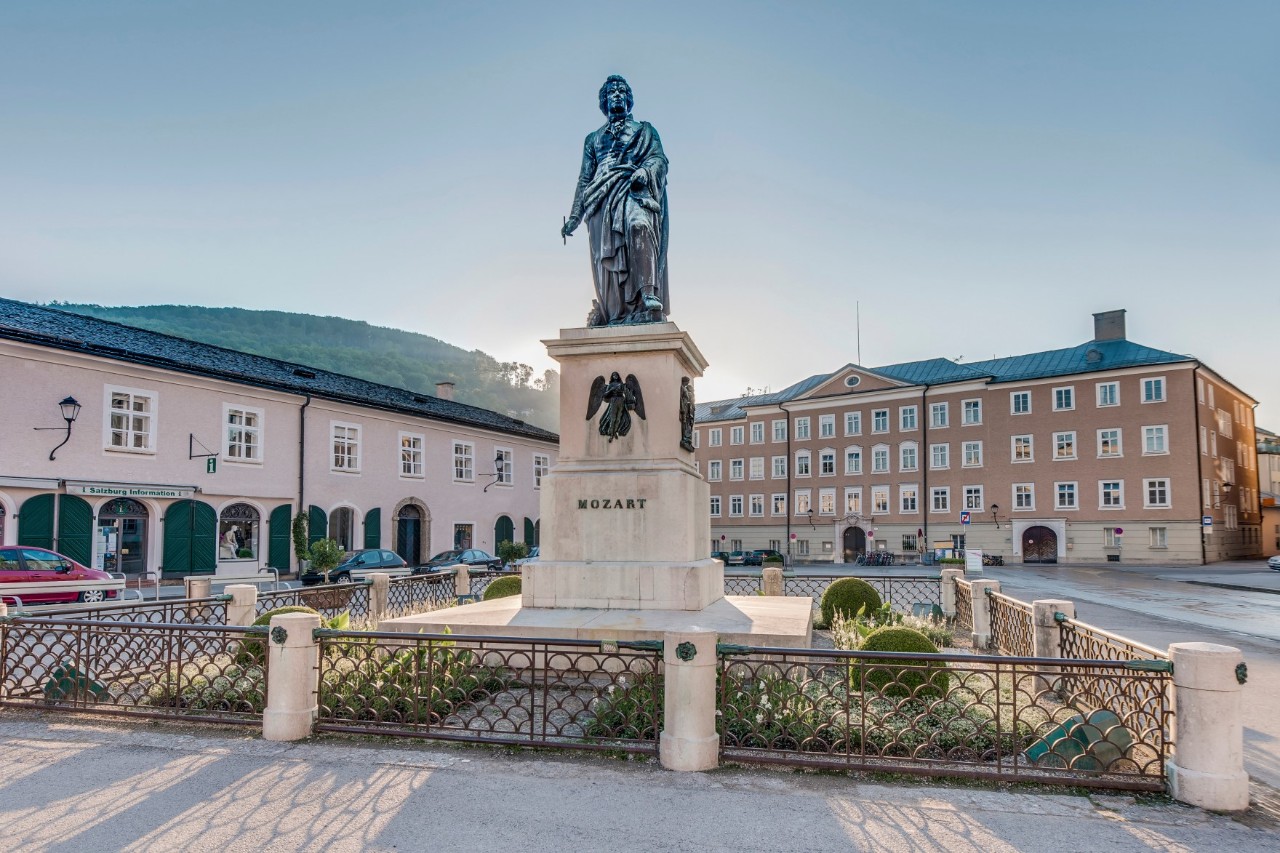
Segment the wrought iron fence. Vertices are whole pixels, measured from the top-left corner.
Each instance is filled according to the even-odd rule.
[[[390,615],[407,615],[415,613],[425,612],[452,604],[455,599],[455,571],[442,571],[441,572],[390,579],[387,605]]]
[[[743,657],[726,657],[721,662],[718,716],[724,760],[833,768],[1145,790],[1163,790],[1169,735],[1169,673],[1132,669],[1116,661],[1075,661],[1014,657],[752,648]],[[1150,706],[1139,712],[1134,701],[1115,702],[1115,697],[1149,697]]]
[[[970,583],[956,578],[955,583],[955,605],[956,609],[955,622],[955,628],[963,630],[972,631],[973,627],[972,616],[972,587]]]
[[[469,582],[470,594],[478,598],[482,598],[487,588],[494,580],[506,576],[519,576],[515,573],[498,570],[471,570],[469,574]]]
[[[65,619],[80,619],[101,622],[132,622],[158,624],[197,624],[222,625],[226,623],[226,607],[231,595],[221,595],[198,599],[165,599],[107,604],[79,605],[40,611],[38,616]]]
[[[662,686],[659,643],[619,643],[611,645],[580,640],[540,640],[448,635],[320,631],[319,714],[316,730],[367,733],[510,745],[514,744],[656,753],[657,735],[661,728]]]
[[[0,705],[41,708],[146,717],[172,717],[213,722],[249,723],[261,720],[267,693],[266,629],[205,625],[24,617],[0,623]]]
[[[991,647],[1002,654],[1020,657],[1032,657],[1034,653],[1034,632],[1033,611],[1031,605],[1003,594],[987,590],[987,605],[989,609],[991,625]]]
[[[321,584],[309,587],[261,593],[257,599],[256,612],[258,616],[277,608],[288,606],[304,606],[314,609],[326,618],[332,618],[343,612],[357,618],[371,615],[370,602],[370,585],[366,583],[341,583],[337,584]]]
[[[894,611],[909,614],[924,610],[927,616],[934,606],[941,605],[940,577],[931,576],[855,575],[874,587],[880,595],[882,600],[890,604]],[[841,576],[784,573],[784,596],[812,597],[816,605],[832,582],[839,580]],[[757,575],[725,575],[725,595],[755,595],[761,587],[761,577]]]

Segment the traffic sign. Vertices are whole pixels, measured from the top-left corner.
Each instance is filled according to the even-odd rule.
[[[791,540],[796,540],[797,538],[797,533],[793,533],[789,535]]]
[[[1209,515],[1203,515],[1202,518],[1202,527],[1213,527],[1213,516]]]
[[[961,511],[960,516],[960,523],[963,525],[969,525],[971,522],[971,511]]]
[[[1115,529],[1115,534],[1118,538],[1118,536],[1122,536],[1124,532],[1123,528],[1117,527]]]

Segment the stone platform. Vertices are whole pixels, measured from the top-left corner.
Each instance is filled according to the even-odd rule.
[[[666,633],[700,630],[716,631],[720,641],[747,645],[804,648],[811,647],[812,621],[812,599],[805,597],[728,596],[699,611],[523,607],[520,595],[448,608],[420,615],[383,620],[378,625],[380,631],[439,633],[447,630],[461,639],[467,635],[524,637],[542,639],[622,640],[661,640]]]

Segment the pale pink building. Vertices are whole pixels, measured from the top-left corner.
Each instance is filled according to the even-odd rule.
[[[247,574],[269,565],[286,571],[293,566],[289,524],[300,506],[310,519],[312,540],[328,535],[349,550],[371,547],[397,551],[413,565],[456,545],[495,551],[501,539],[537,544],[541,479],[555,462],[559,438],[554,434],[505,415],[455,402],[446,383],[433,396],[16,301],[0,299],[0,393],[9,413],[0,423],[0,544],[46,545],[85,563],[131,572]],[[59,403],[68,397],[80,405],[68,439]]]

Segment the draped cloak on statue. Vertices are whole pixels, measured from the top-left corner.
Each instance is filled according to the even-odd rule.
[[[629,120],[616,138],[606,125],[586,137],[582,168],[575,195],[574,212],[587,222],[597,305],[588,324],[594,326],[663,321],[670,310],[667,269],[668,219],[666,184],[668,165],[657,131],[648,123]],[[631,185],[633,172],[642,167],[649,177],[647,185],[633,192]],[[643,298],[647,293],[663,305],[660,311],[645,307]]]

